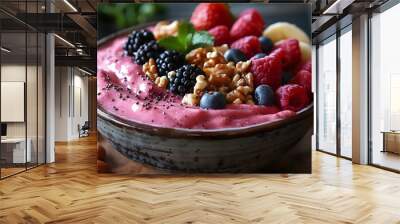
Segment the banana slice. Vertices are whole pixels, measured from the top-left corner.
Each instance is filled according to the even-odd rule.
[[[302,62],[304,63],[310,60],[311,58],[312,51],[311,46],[310,44],[302,42],[299,42],[300,50],[301,50]]]
[[[273,41],[274,43],[284,39],[290,38],[294,38],[302,42],[309,44],[311,43],[310,39],[307,34],[298,27],[295,25],[290,23],[284,22],[278,22],[269,26],[264,30],[263,35],[263,36],[267,37]]]

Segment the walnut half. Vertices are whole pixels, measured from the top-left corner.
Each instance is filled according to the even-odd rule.
[[[171,36],[176,36],[178,32],[179,21],[176,20],[168,24],[168,21],[162,21],[158,22],[154,28],[153,33],[155,37],[156,40],[159,40],[166,37]]]
[[[162,77],[157,77],[155,81],[155,84],[159,87],[165,89],[166,89],[169,82],[168,78],[165,76],[160,76]]]
[[[150,80],[154,82],[158,76],[158,72],[156,63],[154,59],[152,57],[149,61],[144,64],[142,69],[145,74]]]
[[[208,83],[205,76],[204,75],[200,75],[196,77],[196,83],[194,87],[194,94],[198,96],[201,96],[204,92],[208,84]]]
[[[195,49],[194,49],[187,54],[186,55],[185,57],[187,62],[191,64],[193,64],[201,68],[203,68],[204,63],[207,59],[207,54],[208,50],[205,48],[197,48]]]
[[[186,105],[194,106],[199,105],[200,101],[200,96],[198,96],[192,93],[188,93],[190,94],[185,94],[185,95],[182,100],[182,103]]]
[[[244,73],[240,74],[240,73],[235,74],[235,75],[232,80],[231,87],[232,91],[228,92],[226,96],[226,98],[229,103],[238,104],[254,104],[252,94],[254,90],[253,87],[254,86],[253,81],[253,74],[249,72],[248,73]]]

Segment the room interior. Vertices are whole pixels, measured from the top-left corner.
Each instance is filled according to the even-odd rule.
[[[193,222],[246,223],[256,222],[309,223],[398,223],[400,203],[395,198],[400,197],[400,102],[396,96],[400,94],[400,69],[398,59],[400,32],[393,28],[400,19],[400,4],[395,0],[364,1],[350,0],[293,0],[288,3],[311,3],[312,17],[311,25],[313,44],[314,133],[312,139],[312,175],[281,174],[271,175],[237,175],[158,177],[136,177],[97,173],[96,168],[96,35],[104,36],[108,33],[104,27],[97,29],[97,4],[105,1],[79,1],[75,0],[47,1],[5,0],[0,2],[0,70],[1,92],[0,199],[7,203],[0,203],[0,223],[3,219],[10,223],[20,221],[27,217],[39,223],[54,221],[77,223],[90,220],[102,223],[133,221],[140,223],[189,223]]]
[[[44,60],[42,56],[44,49],[44,35],[32,30],[27,30],[23,33],[17,31],[1,34],[1,44],[8,47],[6,51],[2,49],[1,56],[1,114],[2,136],[1,145],[2,149],[1,158],[1,168],[2,176],[8,176],[37,166],[45,162],[45,153],[44,149],[45,141],[45,131],[44,100],[45,76],[43,72]]]
[[[42,19],[34,16],[46,12],[46,1],[2,1],[0,14],[1,22],[1,32],[0,36],[1,50],[0,62],[1,66],[1,131],[1,146],[0,179],[5,178],[44,164],[54,162],[54,142],[65,142],[78,139],[95,129],[95,78],[91,69],[94,65],[87,62],[91,60],[89,54],[90,49],[80,33],[80,28],[75,34],[69,29],[69,35],[77,37],[74,44],[66,40],[63,34],[55,34],[52,40],[53,45],[49,46],[49,40],[45,33],[59,28],[58,26],[45,28],[28,24],[27,21],[39,23]],[[58,75],[54,76],[53,85],[49,85],[49,74],[52,70]],[[55,8],[52,3],[48,3],[49,7],[59,11],[64,8]],[[54,120],[49,120],[49,113],[54,113]],[[57,60],[48,60],[51,55],[55,56]],[[48,128],[49,124],[53,124],[52,132]],[[84,56],[86,60],[78,60]],[[69,60],[75,58],[75,63]],[[27,17],[33,15],[33,19]]]

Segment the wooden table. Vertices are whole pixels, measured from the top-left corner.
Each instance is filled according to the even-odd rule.
[[[398,154],[400,154],[400,131],[384,131],[380,132],[383,134],[383,148],[382,152],[390,152]]]
[[[5,163],[17,164],[21,164],[26,162],[30,162],[32,154],[31,153],[31,145],[32,143],[30,138],[24,139],[26,138],[3,138],[2,140],[1,138],[2,155],[2,159],[5,160]],[[27,146],[26,148],[25,146],[27,142]]]

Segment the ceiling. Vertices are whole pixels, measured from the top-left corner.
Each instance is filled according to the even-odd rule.
[[[70,65],[74,61],[74,66],[78,66],[94,72],[96,68],[96,28],[97,24],[96,15],[96,5],[103,1],[89,0],[0,0],[0,19],[2,34],[2,45],[12,51],[7,53],[8,61],[21,61],[25,62],[25,55],[28,59],[36,57],[37,46],[30,42],[37,42],[32,38],[36,37],[36,33],[51,32],[56,33],[55,44],[56,64],[66,64]],[[33,31],[35,35],[28,33]],[[27,32],[27,35],[20,34]],[[39,44],[39,49],[43,46]]]
[[[312,29],[313,43],[315,44],[327,38],[341,29],[352,23],[353,18],[358,16],[364,13],[372,12],[376,9],[390,0],[331,0],[327,1],[323,0],[318,0],[314,2],[314,7],[312,25]]]
[[[79,63],[75,66],[79,66],[80,62],[89,69],[95,71],[96,67],[96,40],[97,24],[96,7],[98,3],[105,2],[126,2],[128,1],[82,0],[0,0],[0,22],[2,33],[2,44],[13,51],[7,55],[11,58],[25,58],[26,53],[28,53],[28,58],[37,51],[36,35],[29,34],[30,31],[49,32],[55,32],[60,38],[55,38],[57,63],[66,64],[70,62]],[[348,14],[354,14],[367,8],[382,4],[387,0],[285,0],[271,0],[268,2],[305,3],[310,3],[312,6],[312,23],[311,30],[314,37],[318,36],[343,17]],[[26,40],[24,35],[19,34],[28,32]],[[25,42],[29,43],[25,52]]]

